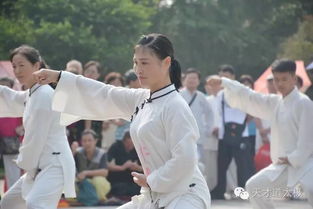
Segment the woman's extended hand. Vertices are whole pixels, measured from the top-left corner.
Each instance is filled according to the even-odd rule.
[[[37,82],[38,83],[43,85],[44,84],[54,83],[57,82],[60,72],[60,71],[53,70],[47,69],[41,69],[41,70],[34,72],[33,75],[35,79]]]

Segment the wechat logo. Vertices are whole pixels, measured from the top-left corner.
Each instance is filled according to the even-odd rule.
[[[248,192],[244,190],[245,189],[241,187],[237,187],[236,189],[235,187],[234,193],[236,197],[240,197],[241,199],[246,200],[249,198],[249,194]]]

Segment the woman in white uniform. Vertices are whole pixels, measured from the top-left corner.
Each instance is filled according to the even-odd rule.
[[[68,124],[79,119],[104,120],[120,118],[131,121],[130,132],[144,171],[143,174],[133,172],[134,181],[142,187],[141,195],[133,197],[132,201],[120,207],[120,209],[139,209],[155,208],[178,209],[206,209],[210,207],[210,197],[207,185],[197,165],[197,159],[196,142],[199,137],[199,132],[194,118],[188,105],[176,90],[181,86],[180,80],[181,72],[179,63],[174,58],[174,51],[171,43],[163,34],[150,34],[141,38],[135,47],[133,60],[135,69],[141,84],[145,89],[130,89],[108,85],[69,73],[43,69],[35,74],[39,83],[49,83],[58,81],[53,100],[53,109],[62,112],[61,119],[61,124]]]
[[[25,174],[5,193],[1,201],[1,209],[56,209],[57,205],[63,191],[66,197],[75,197],[75,165],[66,136],[65,127],[59,124],[60,117],[60,113],[51,110],[54,89],[48,85],[38,85],[32,73],[45,66],[37,50],[28,46],[22,46],[13,50],[10,57],[13,67],[14,73],[20,83],[28,89],[27,91],[16,91],[0,85],[0,117],[23,117],[23,123],[25,130],[24,140],[20,148],[20,152],[16,161],[18,167],[25,170]]]

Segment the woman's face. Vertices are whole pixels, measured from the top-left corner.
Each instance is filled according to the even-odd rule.
[[[171,59],[172,58],[168,57],[163,60],[160,60],[154,53],[151,49],[142,46],[135,48],[135,51],[133,59],[134,65],[133,69],[134,69],[136,73],[140,83],[143,88],[148,88],[152,91],[155,91],[163,87],[169,79],[169,68],[171,63]]]
[[[89,67],[85,69],[84,74],[85,77],[95,80],[99,80],[97,79],[101,76],[100,75],[96,66],[94,65],[93,65],[89,66]]]
[[[87,151],[91,151],[95,150],[97,142],[97,141],[92,134],[87,134],[83,135],[81,139],[82,147]]]
[[[184,83],[186,88],[192,91],[195,91],[198,87],[200,83],[199,75],[196,73],[187,73],[185,76]]]
[[[41,63],[37,62],[34,64],[27,60],[27,58],[21,54],[16,54],[12,59],[12,65],[14,73],[19,82],[28,89],[29,88],[35,84],[36,82],[32,74],[34,72],[40,69],[40,64]]]

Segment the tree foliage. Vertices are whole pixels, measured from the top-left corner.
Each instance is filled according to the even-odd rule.
[[[313,60],[313,16],[311,16],[306,18],[306,20],[302,23],[301,23],[297,32],[281,44],[281,50],[280,57],[286,57],[292,59],[302,60],[307,64],[311,63]]]
[[[258,76],[276,57],[281,42],[296,31],[298,24],[302,19],[303,15],[311,11],[303,9],[305,1],[287,0],[283,1],[269,0],[260,1],[240,0],[175,0],[171,6],[161,9],[155,17],[155,21],[154,30],[161,31],[165,31],[174,41],[178,58],[181,61],[184,68],[195,67],[202,71],[202,74],[207,75],[212,73],[216,73],[217,67],[221,64],[228,63],[234,65],[239,74],[246,73]]]
[[[41,0],[16,0],[14,5],[7,3],[2,12],[1,20],[2,33],[0,38],[8,41],[4,43],[3,51],[0,51],[0,57],[6,58],[8,50],[24,43],[30,44],[39,49],[49,65],[55,68],[63,69],[67,61],[71,59],[78,59],[84,63],[91,59],[100,61],[107,68],[119,71],[124,71],[131,65],[132,57],[132,48],[139,35],[146,31],[151,24],[150,17],[154,11],[152,5],[154,1],[149,1],[135,2],[131,0],[55,0],[51,1]]]
[[[0,4],[0,59],[7,59],[9,50],[25,43],[32,45],[40,50],[49,65],[54,68],[63,69],[67,61],[71,59],[77,59],[84,63],[90,60],[98,60],[108,69],[122,72],[131,67],[132,49],[134,44],[142,33],[158,32],[168,35],[173,42],[176,50],[176,57],[181,63],[184,69],[191,67],[196,67],[205,75],[215,73],[218,66],[225,63],[234,65],[239,74],[247,73],[257,77],[277,56],[282,47],[283,55],[285,51],[300,52],[305,46],[308,51],[312,49],[298,37],[298,43],[291,44],[295,38],[286,39],[296,33],[304,17],[313,14],[313,0],[264,0],[260,1],[242,0],[121,0],[13,0],[2,0]],[[305,34],[311,32],[300,27],[301,33]],[[297,48],[289,45],[302,46]]]

